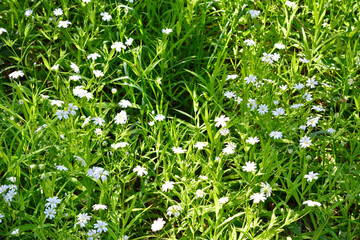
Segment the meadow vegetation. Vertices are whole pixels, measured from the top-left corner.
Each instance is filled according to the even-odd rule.
[[[360,239],[360,166],[360,127],[359,56],[360,4],[351,0],[212,0],[1,0],[0,8],[0,238],[5,239],[209,239],[213,240],[264,239]]]

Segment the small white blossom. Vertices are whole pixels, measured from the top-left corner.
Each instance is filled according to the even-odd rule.
[[[58,26],[60,28],[67,28],[70,24],[71,26],[71,22],[67,20],[63,21],[59,21]]]
[[[253,200],[254,203],[259,203],[260,201],[264,202],[266,199],[265,194],[262,192],[258,193],[254,193],[254,194],[250,196],[250,200]]]
[[[173,30],[169,28],[165,28],[167,29],[162,29],[162,33],[167,34],[168,36],[168,34],[172,33]]]
[[[159,219],[155,220],[151,226],[151,230],[154,232],[161,230],[164,226],[165,224],[165,220],[164,222],[163,218],[157,218]]]
[[[109,21],[113,18],[112,17],[108,12],[104,12],[99,14],[102,16],[102,20],[105,21]]]
[[[133,169],[134,170],[132,171],[137,173],[137,176],[141,177],[148,174],[147,169],[143,167],[138,165],[139,166],[137,166]]]
[[[114,42],[111,47],[111,49],[115,49],[117,53],[118,52],[119,52],[123,49],[125,50],[126,49],[126,45],[125,45],[121,42]]]
[[[244,164],[246,165],[242,167],[243,169],[243,171],[250,172],[255,172],[257,167],[256,168],[256,164],[255,162],[251,162],[249,161]]]

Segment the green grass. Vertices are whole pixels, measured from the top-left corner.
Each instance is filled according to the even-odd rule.
[[[0,34],[0,187],[0,237],[12,239],[87,239],[99,220],[107,223],[107,230],[96,234],[101,239],[254,239],[358,239],[360,235],[359,179],[360,140],[359,43],[359,3],[348,0],[316,0],[294,1],[296,8],[287,7],[284,0],[184,1],[138,0],[134,2],[92,0],[88,3],[66,0],[49,0],[29,1],[3,0],[0,10]],[[271,186],[273,192],[258,203],[251,198],[260,192],[266,182]],[[62,201],[56,205],[54,217],[46,216],[47,200],[56,196]],[[59,109],[67,112],[70,102],[78,107],[74,115],[68,114],[68,119],[60,119],[55,115]],[[133,38],[132,44],[118,52],[111,46],[116,42],[125,42]],[[102,168],[108,175],[92,177],[89,171],[95,167]],[[126,124],[117,124],[116,115],[124,110],[127,116]],[[224,127],[216,127],[216,119],[223,115],[229,119]],[[79,97],[74,89],[80,85],[87,91],[87,97]],[[81,227],[78,222],[79,213],[92,217]],[[153,223],[161,217],[166,223],[155,232]],[[167,214],[171,206],[180,206],[179,216]],[[247,162],[256,163],[256,171],[244,171]],[[311,138],[311,144],[304,147],[299,142],[306,136]],[[139,165],[148,172],[140,177],[134,170]],[[264,62],[264,53],[273,54],[272,64]],[[119,105],[120,100],[128,100],[132,105],[124,109]],[[318,173],[318,178],[308,181],[305,177],[311,172]],[[94,210],[93,204],[106,204],[106,210]],[[282,132],[282,137],[278,139],[269,136],[272,131]],[[276,116],[271,112],[278,108],[284,109],[284,115]],[[94,124],[94,116],[105,120],[102,126]],[[164,182],[174,182],[173,189],[164,190]],[[110,21],[101,20],[104,11],[112,15]],[[24,76],[12,78],[12,72],[23,70]],[[71,21],[67,28],[58,27],[59,21]],[[265,104],[269,110],[263,115],[259,109],[260,104]],[[86,59],[92,52],[101,55],[96,60]],[[317,201],[321,206],[307,206],[304,201]],[[258,137],[260,141],[253,145],[249,143],[249,137]],[[199,142],[209,143],[203,150],[194,146]],[[252,18],[248,10],[259,10],[259,16]],[[62,16],[55,16],[53,11],[59,7],[63,10]],[[61,108],[53,104],[51,100],[63,100]],[[113,149],[114,144],[125,142],[129,145]],[[258,77],[254,83],[248,83],[250,74]],[[314,86],[306,85],[312,77],[318,82]],[[186,149],[185,153],[175,153],[173,147]],[[93,70],[101,70],[104,75],[96,78]],[[247,47],[246,39],[252,39],[256,44]],[[69,66],[73,63],[79,67],[78,74]],[[317,117],[319,121],[311,126],[309,120]],[[284,49],[275,48],[276,43],[284,43]],[[78,81],[70,80],[73,75],[82,76]],[[167,28],[173,29],[169,35],[161,31]],[[258,107],[252,109],[250,104],[254,99]],[[158,121],[158,113],[165,116],[164,121]],[[33,11],[29,17],[24,14],[29,8]],[[66,171],[57,170],[56,166],[64,166]],[[304,85],[302,89],[295,89],[300,82]],[[236,148],[226,147],[230,143],[236,144]],[[225,128],[230,132],[226,135],[221,135]],[[308,102],[305,94],[312,94]],[[230,91],[235,97],[227,97]],[[330,127],[337,132],[329,133]],[[310,61],[304,64],[303,57]]]

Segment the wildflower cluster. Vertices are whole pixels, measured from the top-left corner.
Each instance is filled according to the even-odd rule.
[[[124,239],[271,239],[298,238],[315,239],[336,236],[346,239],[357,239],[360,219],[358,201],[360,197],[357,178],[359,174],[359,117],[360,105],[358,77],[360,59],[356,15],[360,5],[355,1],[346,3],[338,1],[269,1],[216,1],[109,1],[91,0],[69,1],[6,1],[0,7],[0,77],[2,83],[0,93],[1,138],[0,237],[19,239]]]

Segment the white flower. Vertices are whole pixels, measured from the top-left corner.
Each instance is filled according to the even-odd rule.
[[[298,6],[297,5],[295,2],[287,1],[285,3],[286,7],[287,6],[294,9]]]
[[[276,62],[280,59],[280,54],[279,53],[275,53],[271,55],[272,60]]]
[[[11,232],[11,235],[18,235],[19,233],[19,228],[16,229]]]
[[[261,182],[261,184],[260,184],[262,188],[261,188],[260,192],[265,194],[266,197],[270,197],[272,193],[272,189],[270,185],[271,184]]]
[[[315,77],[311,77],[313,78],[309,78],[307,81],[306,86],[310,87],[311,88],[315,88],[316,85],[318,85],[318,80],[317,82]]]
[[[207,180],[209,178],[206,176],[201,175],[198,177],[202,180]]]
[[[95,204],[92,206],[94,210],[106,210],[107,208],[107,206],[102,204]]]
[[[114,119],[116,124],[125,124],[127,121],[127,115],[125,111],[123,109],[121,112],[116,115]]]
[[[327,110],[321,106],[318,106],[314,105],[314,107],[313,105],[311,109],[316,111],[319,112],[324,112]]]
[[[235,102],[239,104],[244,100],[240,97],[235,97]]]
[[[253,10],[249,10],[248,12],[251,16],[251,18],[255,18],[259,16],[260,12],[261,11]]]
[[[41,100],[44,100],[49,98],[49,96],[47,95],[40,94],[41,98]]]
[[[123,148],[129,145],[129,143],[125,142],[121,142],[119,143],[111,144],[111,147],[115,150],[116,150],[120,147]]]
[[[2,221],[2,217],[3,219],[4,215],[0,213],[0,224]]]
[[[99,180],[101,178],[102,181],[108,180],[107,179],[108,174],[109,176],[109,172],[104,170],[103,168],[99,167],[93,167],[92,169],[88,169],[87,176],[92,177],[96,180]]]
[[[231,75],[227,75],[226,80],[233,79],[235,79],[239,76],[235,74]]]
[[[57,170],[62,171],[66,171],[69,169],[62,165],[58,165],[56,166],[55,166]]]
[[[161,114],[157,114],[154,118],[155,121],[163,121],[165,118],[165,116]]]
[[[152,126],[156,123],[154,121],[150,121],[148,122],[149,126]]]
[[[95,231],[97,230],[91,229],[93,230],[89,230],[87,233],[87,235],[90,236],[86,239],[89,240],[98,240],[99,238],[99,234]],[[83,2],[85,1],[89,1],[90,3],[90,0],[82,0]]]
[[[71,67],[72,69],[75,73],[79,73],[80,72],[79,68],[75,63],[71,63],[70,65],[70,69]]]
[[[173,30],[169,28],[165,28],[167,29],[162,29],[162,33],[167,34],[167,35],[171,33]]]
[[[310,93],[306,92],[305,92],[303,96],[303,99],[307,100],[305,101],[309,101],[313,100],[312,95]]]
[[[116,94],[117,93],[117,89],[116,88],[112,88],[111,90],[112,94]]]
[[[236,144],[231,142],[230,142],[226,144],[226,146],[222,151],[223,153],[227,155],[232,154],[234,153],[236,148]]]
[[[272,54],[264,53],[263,52],[263,57],[261,59],[262,61],[272,65],[274,61],[273,59],[273,55]]]
[[[181,154],[186,152],[188,150],[184,149],[180,148],[182,147],[172,147],[173,152],[176,154]]]
[[[87,124],[88,126],[89,121],[90,123],[91,117],[90,115],[89,117],[87,117],[85,118],[83,123],[81,127],[84,128]]]
[[[225,97],[231,99],[231,98],[235,98],[236,97],[235,93],[230,91],[226,91],[224,95]]]
[[[44,212],[46,218],[52,219],[55,218],[56,213],[56,209],[55,209],[51,207],[50,208],[46,208]]]
[[[73,90],[74,97],[75,96],[79,97],[81,98],[86,97],[88,93],[87,90],[84,89],[84,86],[76,86]]]
[[[250,196],[250,200],[253,200],[254,203],[259,203],[260,201],[264,202],[266,199],[266,198],[263,192],[259,192],[261,193],[254,193],[254,194]]]
[[[228,130],[230,129],[224,128],[220,129],[219,131],[222,136],[224,136],[228,135],[230,131]]]
[[[158,77],[155,79],[156,83],[160,85],[162,82],[162,78],[160,77]]]
[[[285,49],[285,45],[281,43],[276,43],[274,46],[275,48],[280,49]]]
[[[99,14],[102,16],[102,20],[105,21],[109,21],[113,18],[112,17],[108,12],[104,12]]]
[[[16,181],[16,177],[8,177],[7,180],[13,183],[17,182]]]
[[[90,3],[92,1],[90,0],[82,0],[82,2],[86,3]]]
[[[68,107],[68,111],[72,116],[76,115],[76,110],[78,110],[78,107],[72,103],[69,103]]]
[[[75,226],[79,224],[81,228],[82,227],[85,227],[85,224],[87,224],[91,217],[92,216],[90,216],[86,213],[81,213],[79,214],[78,215],[77,220],[79,220],[75,223],[74,227]]]
[[[312,171],[307,174],[303,177],[307,179],[307,181],[312,182],[315,178],[315,180],[319,178],[318,177],[319,173],[315,173]]]
[[[284,91],[289,87],[287,85],[283,85],[278,87],[283,91]]]
[[[126,47],[122,42],[114,42],[111,47],[111,49],[115,49],[117,53],[118,52],[122,50],[120,49],[124,49],[125,51]]]
[[[125,45],[130,46],[133,42],[133,38],[130,38],[126,40]]]
[[[300,143],[300,147],[303,148],[310,147],[312,145],[311,140],[311,138],[306,136],[305,136],[301,138]]]
[[[79,81],[82,77],[79,75],[73,75],[69,77],[69,80],[75,81]]]
[[[8,31],[4,28],[0,28],[0,35],[2,35],[2,34],[7,32]]]
[[[321,117],[316,117],[308,119],[307,124],[305,125],[309,126],[316,127],[317,124],[320,118]]]
[[[53,13],[55,16],[59,16],[63,15],[63,10],[60,8],[58,8],[54,10]]]
[[[10,205],[10,201],[11,203],[13,199],[16,194],[17,194],[16,189],[11,189],[11,191],[10,189],[4,197],[5,202],[8,203],[9,207]]]
[[[255,46],[256,44],[254,40],[250,39],[246,39],[245,41],[244,39],[244,43],[248,46]]]
[[[293,88],[297,90],[300,90],[305,87],[302,83],[298,83],[296,84],[295,84]]]
[[[251,110],[252,111],[256,109],[257,107],[256,100],[250,98],[249,100],[248,98],[248,104],[247,105],[249,109],[251,107],[250,111]]]
[[[94,124],[97,125],[103,126],[103,125],[105,121],[103,118],[99,117],[93,117],[92,119]]]
[[[69,112],[67,111],[61,110],[57,110],[55,114],[58,118],[60,120],[62,120],[64,117],[64,119],[68,119],[69,118],[69,114],[68,116]]]
[[[196,198],[202,198],[206,196],[204,195],[206,195],[204,191],[200,189],[198,189],[195,193]]]
[[[64,21],[59,21],[58,26],[60,28],[66,28],[72,23],[70,21],[66,20]]]
[[[329,128],[327,131],[331,134],[336,132],[337,131],[332,128]]]
[[[171,190],[175,187],[174,186],[175,183],[171,181],[166,181],[162,186],[162,188],[161,186],[163,192],[168,192],[166,191]]]
[[[245,83],[247,84],[252,83],[256,83],[257,77],[252,74],[251,74],[247,77],[245,77]]]
[[[132,171],[137,173],[137,176],[141,177],[148,174],[147,169],[143,167],[138,165],[139,166],[137,166],[133,169],[134,170]]]
[[[203,148],[208,146],[208,142],[198,142],[193,146],[196,148],[200,150],[204,149]]]
[[[57,71],[59,68],[59,64],[56,64],[52,66],[51,69],[52,70],[53,70]]]
[[[121,108],[126,108],[131,106],[132,105],[130,101],[124,99],[119,102],[119,106],[123,107]]]
[[[93,54],[89,54],[87,57],[87,60],[91,59],[95,61],[97,58],[101,57],[100,54],[96,53],[91,53]]]
[[[159,219],[155,220],[151,226],[151,230],[154,232],[161,230],[164,226],[165,224],[165,220],[164,222],[163,218],[157,218]]]
[[[99,221],[98,219],[96,224],[94,224],[94,228],[96,229],[98,233],[107,232],[108,230],[106,226],[108,225],[107,223],[100,220]]]
[[[229,201],[229,197],[223,197],[219,199],[218,200],[219,205],[220,204],[224,204],[228,202]]]
[[[282,134],[282,133],[277,131],[273,131],[270,133],[270,137],[273,137],[275,139],[281,139],[283,135]]]
[[[94,70],[93,73],[95,76],[95,77],[99,78],[97,77],[100,77],[104,76],[104,73],[100,70]]]
[[[285,110],[282,108],[276,108],[273,112],[272,110],[272,114],[275,116],[280,116],[285,114]]]
[[[297,109],[303,106],[303,104],[292,104],[294,105],[290,106],[290,108],[295,109]]]
[[[245,141],[248,143],[252,145],[253,145],[259,142],[261,140],[259,138],[255,136],[256,137],[250,137]]]
[[[255,162],[251,162],[249,161],[244,164],[246,165],[242,167],[243,169],[243,171],[250,172],[255,172],[257,167],[256,168],[256,164]]]
[[[263,115],[268,112],[268,108],[267,105],[263,104],[261,104],[258,109],[258,112],[262,115]]]
[[[0,194],[4,193],[8,188],[8,185],[1,185],[0,188]]]
[[[301,58],[298,60],[302,63],[308,63],[311,61],[306,59],[307,58]]]
[[[215,126],[217,127],[222,126],[220,127],[224,127],[226,126],[226,122],[230,121],[230,118],[225,116],[226,115],[221,115],[220,117],[216,117],[214,121],[216,122]]]
[[[17,78],[22,77],[24,76],[24,72],[20,70],[16,71],[15,71],[10,74],[9,73],[9,78],[14,79],[19,79]]]
[[[33,10],[29,9],[28,8],[25,12],[25,16],[28,17],[33,13]]]
[[[306,126],[304,125],[302,125],[298,127],[300,128],[298,129],[302,130],[306,130]]]
[[[51,106],[56,105],[56,106],[61,107],[64,102],[60,100],[50,100],[50,102]]]
[[[56,195],[55,197],[49,198],[46,199],[47,203],[46,202],[45,207],[49,207],[50,205],[50,208],[56,208],[58,203],[59,205],[61,201],[61,199],[59,199]]]
[[[99,136],[102,134],[102,129],[100,128],[96,128],[94,131],[95,134]]]
[[[77,161],[81,163],[82,166],[86,166],[86,163],[84,159],[78,156],[74,155],[74,157]]]
[[[182,210],[181,206],[173,205],[175,206],[170,206],[167,210],[167,215],[170,216],[175,215],[173,216],[177,217],[181,214],[180,213]]]
[[[314,206],[321,206],[321,203],[315,201],[309,200],[305,201],[302,203],[305,204],[311,207]]]

